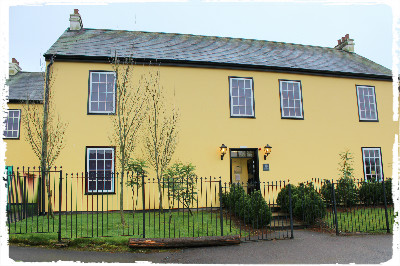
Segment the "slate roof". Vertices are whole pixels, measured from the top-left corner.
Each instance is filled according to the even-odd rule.
[[[44,73],[40,72],[19,72],[15,75],[11,75],[7,81],[7,85],[9,86],[9,100],[25,101],[28,97],[31,100],[39,101],[43,101],[44,81],[43,77]]]
[[[82,60],[84,58],[108,58],[113,56],[116,50],[119,57],[131,57],[138,59],[166,61],[174,63],[188,63],[206,65],[236,66],[241,67],[249,66],[259,68],[316,71],[337,73],[364,74],[391,77],[390,70],[357,54],[331,48],[287,43],[257,40],[180,34],[99,29],[82,29],[78,31],[71,31],[67,29],[45,54],[46,59],[53,54],[60,55],[62,59],[68,57]],[[132,46],[134,49],[132,54]]]

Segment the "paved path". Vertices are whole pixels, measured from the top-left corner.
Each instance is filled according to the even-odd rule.
[[[76,251],[57,249],[48,249],[29,247],[10,247],[10,258],[19,261],[37,262],[62,260],[63,261],[100,262],[121,262],[150,261],[154,263],[182,263],[195,264],[199,263],[240,264],[248,263],[257,264],[317,264],[336,263],[345,264],[350,263],[375,264],[385,262],[392,258],[392,249],[393,235],[369,235],[343,236],[339,237],[325,233],[321,233],[304,230],[295,230],[295,239],[289,240],[246,242],[236,246],[197,248],[192,248],[175,251],[146,253],[148,254],[131,252],[125,253],[119,253]]]

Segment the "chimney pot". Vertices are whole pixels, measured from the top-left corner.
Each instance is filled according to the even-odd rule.
[[[349,34],[346,34],[345,37],[347,39],[349,39]]]
[[[78,31],[82,29],[83,27],[83,25],[81,17],[78,9],[74,9],[74,13],[72,14],[70,14],[70,20],[69,18],[70,24],[70,28],[68,28],[72,31]]]
[[[341,44],[341,40],[339,38],[338,43],[339,46]]]
[[[14,58],[13,57],[10,64],[9,62],[9,75],[15,75],[20,71],[22,70],[20,66],[19,67],[19,62]]]
[[[344,38],[346,37],[343,37],[341,39],[343,43],[346,39]]]

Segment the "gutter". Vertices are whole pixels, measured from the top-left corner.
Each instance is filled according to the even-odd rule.
[[[274,66],[252,65],[228,63],[207,62],[201,61],[174,60],[168,59],[138,58],[134,58],[134,62],[149,65],[157,65],[181,67],[213,68],[218,69],[248,70],[252,71],[275,72],[299,74],[324,76],[350,78],[389,81],[392,81],[392,76],[375,74],[358,73],[334,71],[306,69]],[[101,63],[111,63],[111,57],[103,56],[94,56],[72,55],[57,55],[58,61],[68,62],[72,62]],[[44,56],[46,61],[49,61],[53,55],[51,54],[45,54]]]

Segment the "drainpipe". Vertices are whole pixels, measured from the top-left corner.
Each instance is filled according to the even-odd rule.
[[[46,74],[45,87],[45,95],[43,111],[43,124],[42,143],[41,164],[42,176],[41,203],[42,205],[41,210],[41,214],[45,214],[45,180],[47,168],[47,160],[46,162],[47,156],[47,150],[48,134],[47,130],[48,112],[49,93],[50,87],[49,89],[50,83],[50,69],[54,62],[54,56],[52,56],[50,60],[50,62],[47,66]]]

